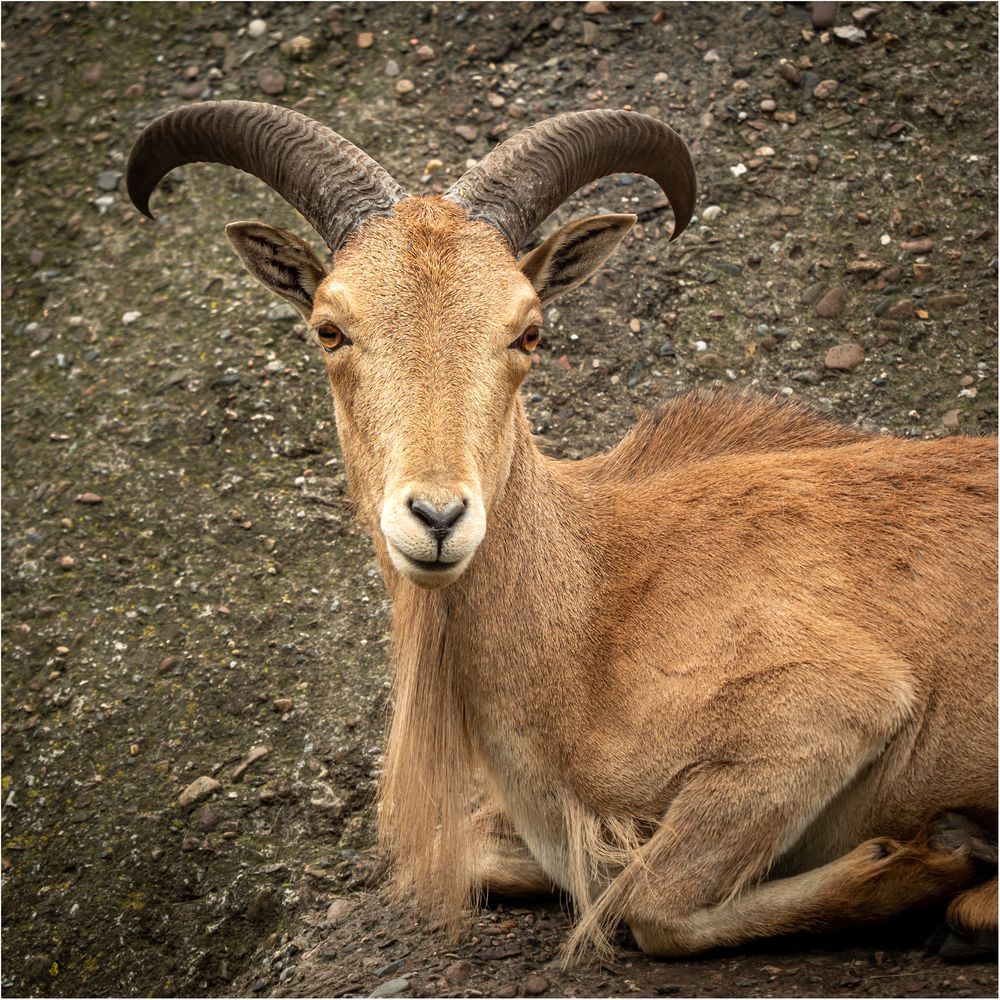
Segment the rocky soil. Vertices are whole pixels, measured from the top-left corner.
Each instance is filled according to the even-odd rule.
[[[371,849],[371,799],[387,710],[386,599],[368,542],[353,525],[322,366],[296,319],[243,272],[221,233],[227,221],[259,217],[318,241],[292,210],[253,177],[212,165],[177,170],[154,198],[155,225],[129,207],[120,179],[132,139],[154,115],[185,102],[235,97],[294,105],[358,142],[415,192],[439,192],[500,139],[557,111],[626,106],[665,118],[690,141],[700,173],[699,219],[669,248],[670,214],[650,181],[620,176],[584,188],[558,215],[638,210],[642,224],[599,276],[549,309],[537,369],[526,387],[534,427],[549,452],[570,459],[610,447],[640,410],[690,386],[738,384],[801,397],[847,423],[916,437],[995,432],[997,416],[996,7],[992,4],[844,4],[834,32],[815,34],[802,4],[103,4],[17,3],[3,6],[3,973],[4,995],[398,995],[996,996],[995,965],[948,966],[921,948],[935,913],[852,937],[786,942],[679,964],[645,960],[624,935],[614,962],[564,971],[557,960],[569,917],[560,903],[495,907],[456,945],[385,900]]]

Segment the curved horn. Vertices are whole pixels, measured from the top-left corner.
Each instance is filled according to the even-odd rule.
[[[690,222],[696,195],[696,176],[686,144],[671,128],[654,118],[633,112],[597,110],[562,114],[542,122],[505,141],[459,179],[443,196],[465,209],[470,218],[487,222],[499,228],[515,252],[532,231],[570,195],[588,182],[616,172],[641,173],[654,179],[665,192],[675,215],[674,239]]]
[[[352,230],[371,215],[387,215],[404,194],[401,188],[381,166],[353,144],[330,129],[293,110],[267,104],[242,101],[219,101],[181,107],[158,117],[143,130],[132,149],[126,172],[127,188],[134,205],[150,219],[149,198],[162,178],[175,167],[192,162],[215,162],[233,166],[257,176],[281,195],[310,222],[334,253]]]

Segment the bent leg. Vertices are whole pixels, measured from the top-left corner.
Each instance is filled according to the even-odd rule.
[[[943,901],[969,885],[976,877],[976,865],[966,846],[945,837],[948,817],[930,827],[929,836],[922,835],[906,844],[884,839],[868,840],[846,855],[822,867],[792,877],[759,884],[736,898],[661,920],[648,918],[628,921],[641,948],[650,954],[677,957],[720,947],[737,946],[756,939],[801,932],[817,932],[878,921],[915,907]]]
[[[963,961],[996,954],[997,948],[998,913],[998,881],[995,877],[958,895],[947,908],[946,917],[948,932],[940,946],[939,953],[942,958],[951,961]]]
[[[473,884],[485,895],[492,893],[507,896],[527,896],[547,894],[555,891],[554,885],[531,854],[521,838],[517,835],[505,814],[498,806],[487,804],[470,817],[470,829],[474,841],[472,878]]]

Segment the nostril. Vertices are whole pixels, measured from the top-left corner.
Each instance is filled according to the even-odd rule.
[[[462,500],[453,501],[443,508],[438,508],[426,501],[418,499],[411,499],[408,503],[409,508],[413,514],[429,528],[432,533],[441,538],[445,537],[464,513],[466,509],[466,502]]]

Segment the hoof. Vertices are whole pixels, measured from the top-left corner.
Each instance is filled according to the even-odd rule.
[[[963,851],[976,861],[986,865],[997,865],[997,844],[995,838],[989,833],[966,816],[955,813],[945,813],[931,823],[928,833],[928,847],[936,852],[948,854]]]
[[[996,957],[997,953],[997,939],[994,932],[987,930],[981,930],[969,935],[958,931],[945,925],[940,943],[936,949],[940,959],[950,963],[958,963]]]

